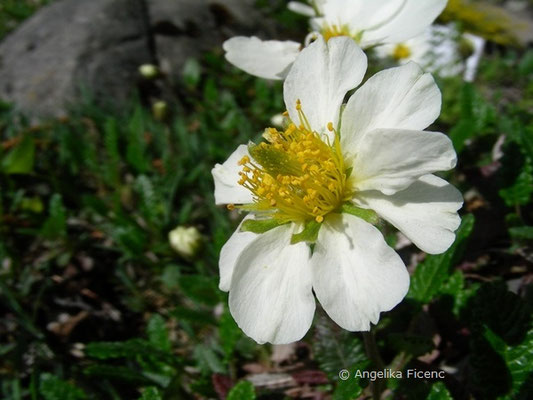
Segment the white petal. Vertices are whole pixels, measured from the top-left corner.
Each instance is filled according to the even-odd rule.
[[[477,72],[477,68],[482,57],[485,45],[485,39],[478,36],[465,33],[463,34],[463,38],[470,41],[474,47],[474,51],[472,55],[466,60],[466,66],[464,74],[464,80],[468,82],[473,82],[475,78]]]
[[[366,70],[367,62],[366,56],[352,39],[345,37],[331,38],[326,45],[324,39],[320,36],[316,41],[312,43],[300,53],[284,83],[284,95],[285,103],[291,119],[297,124],[301,124],[296,108],[297,99],[301,101],[302,109],[306,116],[312,129],[321,133],[326,132],[327,123],[332,122],[336,127],[339,117],[340,107],[347,92],[357,86],[361,81]]]
[[[247,245],[257,238],[257,234],[250,232],[244,232],[240,230],[244,221],[251,219],[252,215],[248,215],[243,220],[236,230],[222,248],[220,253],[219,266],[220,277],[219,286],[220,290],[225,291],[229,291],[234,269],[238,258]]]
[[[457,159],[451,140],[444,134],[437,132],[406,130],[377,129],[366,134],[364,140],[359,143],[353,164],[353,181],[354,189],[358,191],[369,190],[378,190],[385,194],[390,195],[406,188],[420,177],[433,172],[449,170],[455,166]]]
[[[217,205],[224,204],[245,204],[253,202],[253,197],[251,192],[242,186],[238,184],[240,178],[239,173],[242,169],[242,167],[238,165],[238,161],[245,156],[249,156],[247,145],[240,145],[223,164],[216,164],[212,171],[215,187],[215,202]]]
[[[289,10],[290,10],[296,13],[309,17],[314,17],[316,14],[314,9],[310,6],[306,4],[300,2],[294,1],[290,1],[287,6]]]
[[[292,224],[279,227],[260,235],[246,247],[238,258],[231,283],[229,298],[230,311],[240,328],[249,336],[259,343],[267,343],[282,344],[297,341],[303,337],[311,325],[315,308],[315,302],[312,292],[311,270],[309,265],[310,249],[305,243],[290,245],[290,239],[294,230]]]
[[[300,44],[293,41],[274,41],[276,40],[263,41],[256,37],[234,37],[224,42],[223,47],[226,53],[225,56],[228,61],[235,66],[252,75],[268,79],[284,79],[290,68],[300,51]]]
[[[343,328],[352,331],[368,331],[371,323],[376,324],[379,319],[379,313],[390,310],[402,300],[408,291],[409,283],[409,275],[399,255],[387,245],[381,233],[373,226],[353,215],[329,215],[320,230],[311,261],[313,272],[313,287],[316,295],[323,308],[336,323]]]
[[[438,254],[447,250],[453,243],[455,239],[455,232],[461,221],[457,211],[461,208],[463,201],[461,193],[453,186],[444,180],[433,175],[425,175],[407,188],[391,196],[387,196],[378,191],[360,192],[357,196],[356,204],[362,207],[372,209],[398,229],[417,246],[424,251],[431,254]]]
[[[424,31],[436,19],[446,6],[447,0],[404,0],[403,6],[389,18],[373,26],[367,26],[363,34],[361,45],[363,48],[380,43],[398,43],[418,35]]]
[[[423,72],[417,64],[410,63],[406,65],[381,71],[372,77],[351,96],[342,114],[341,137],[343,148],[348,152],[352,152],[367,132],[380,128],[423,130],[436,120],[440,113],[441,105],[441,94],[432,76]]]

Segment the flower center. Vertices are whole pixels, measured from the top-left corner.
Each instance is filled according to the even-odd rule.
[[[408,58],[411,54],[411,51],[409,47],[404,44],[401,44],[401,43],[395,46],[392,56],[397,61]]]
[[[238,162],[242,167],[239,183],[254,194],[254,204],[246,207],[252,211],[265,213],[281,222],[306,222],[313,219],[320,223],[325,215],[339,208],[349,197],[346,189],[347,173],[344,164],[338,135],[336,133],[333,144],[324,141],[317,132],[312,131],[298,102],[297,107],[301,122],[298,127],[292,122],[283,132],[273,128],[266,129],[263,136],[267,142],[249,146],[249,151],[252,158],[245,156]],[[333,132],[333,127],[330,122],[328,129]]]
[[[331,38],[339,36],[346,36],[351,37],[350,31],[347,25],[340,25],[332,24],[334,25],[325,24],[322,30],[322,35],[324,38],[326,42]]]

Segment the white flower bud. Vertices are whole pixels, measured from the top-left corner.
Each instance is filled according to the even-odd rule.
[[[168,115],[168,104],[164,101],[156,101],[156,102],[152,104],[152,113],[155,119],[159,121],[161,121],[165,120]]]
[[[168,236],[171,247],[181,256],[187,258],[191,258],[195,256],[201,245],[202,241],[202,237],[199,231],[194,227],[187,227],[179,226],[170,232]]]
[[[156,78],[159,74],[159,69],[156,65],[150,64],[144,64],[139,67],[139,72],[144,78],[148,79],[152,79]]]

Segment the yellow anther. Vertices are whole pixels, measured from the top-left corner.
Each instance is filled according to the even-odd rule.
[[[227,209],[229,210],[233,210],[235,209],[235,205],[233,204],[227,204]]]
[[[327,129],[332,132],[334,131],[333,123],[331,122],[330,121],[327,125]]]
[[[244,156],[239,160],[238,165],[243,165],[250,162],[250,158],[248,156]]]
[[[321,223],[323,222],[324,218],[324,217],[320,215],[315,217],[316,222]]]

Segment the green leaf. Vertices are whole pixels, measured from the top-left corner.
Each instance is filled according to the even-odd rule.
[[[440,289],[449,276],[450,269],[458,259],[462,256],[466,242],[472,231],[474,223],[474,218],[472,213],[463,217],[461,225],[456,233],[456,239],[454,243],[445,253],[438,255],[428,255],[422,264],[418,265],[411,279],[411,284],[408,296],[424,304],[430,302]]]
[[[151,386],[144,389],[141,396],[138,400],[163,400],[163,398],[160,392],[156,387],[152,386]]]
[[[84,369],[83,371],[85,375],[95,378],[99,378],[122,381],[135,384],[153,384],[152,380],[146,377],[142,374],[131,368],[127,367],[107,365],[93,365]]]
[[[182,77],[184,82],[188,87],[193,88],[197,87],[200,81],[201,77],[201,67],[197,60],[193,58],[190,58],[185,61],[183,68],[183,72]]]
[[[205,372],[219,373],[223,374],[227,373],[226,367],[224,365],[221,361],[219,356],[214,350],[204,344],[200,344],[195,347],[194,352],[195,359],[197,360],[201,369]]]
[[[530,375],[533,370],[533,329],[529,330],[525,338],[521,344],[516,346],[510,346],[490,329],[486,328],[484,336],[491,346],[504,360],[511,377],[511,390],[510,395],[505,398],[513,398],[519,391]]]
[[[79,388],[78,388],[71,383],[63,380],[49,373],[42,373],[40,379],[39,392],[45,400],[77,400],[86,399],[85,393]]]
[[[363,371],[367,370],[369,363],[365,361],[366,362],[361,362],[348,369],[348,379],[340,379],[340,371],[337,380],[337,385],[333,394],[332,400],[350,400],[359,398],[362,394],[365,387],[362,382],[362,378],[356,375],[356,371]]]
[[[219,327],[219,333],[221,345],[224,351],[225,355],[227,361],[231,360],[237,341],[244,335],[240,329],[237,325],[230,313],[226,308],[221,317]]]
[[[251,232],[259,234],[264,233],[281,225],[286,224],[281,222],[274,219],[268,219],[258,220],[248,219],[242,223],[240,230],[244,232]]]
[[[510,227],[509,232],[512,238],[517,239],[529,240],[533,240],[533,226],[524,226],[522,227],[517,227],[511,228]]]
[[[33,138],[29,135],[24,135],[22,139],[2,160],[2,169],[5,174],[27,174],[33,171],[35,153],[35,143]]]
[[[311,220],[305,224],[303,231],[297,234],[293,234],[291,238],[291,244],[294,244],[302,242],[315,243],[318,237],[318,234],[322,224],[314,220]]]
[[[49,216],[45,221],[41,229],[41,235],[48,239],[54,239],[66,236],[66,231],[67,211],[63,205],[62,198],[60,194],[55,193],[50,199],[49,208]]]
[[[154,314],[150,319],[147,325],[147,333],[149,342],[161,350],[166,352],[170,352],[171,348],[171,344],[169,338],[169,333],[165,321],[162,316],[158,314]]]
[[[527,160],[520,173],[512,186],[499,191],[500,196],[503,198],[507,206],[512,207],[516,205],[527,205],[530,201],[531,195],[533,192],[533,163]]]
[[[465,288],[465,280],[462,271],[456,270],[442,286],[438,293],[441,295],[450,295],[454,300],[452,312],[458,317],[470,298],[474,295],[479,287],[479,284],[472,284],[467,288]]]
[[[359,338],[352,333],[341,329],[336,326],[324,315],[320,315],[317,319],[315,326],[315,336],[313,342],[313,351],[321,370],[328,374],[330,379],[337,380],[340,369],[346,369],[351,370],[359,363],[367,360],[363,344]]]
[[[376,225],[379,221],[379,217],[376,212],[372,210],[359,208],[351,204],[346,203],[342,205],[341,211],[355,216],[360,218],[370,223],[371,224]]]
[[[255,400],[256,398],[254,387],[251,382],[245,381],[241,381],[234,386],[230,391],[227,396],[226,400]]]
[[[198,275],[184,275],[179,280],[180,287],[185,295],[196,302],[212,306],[216,305],[219,301],[219,291],[216,282],[210,277]]]
[[[175,364],[180,360],[173,355],[162,351],[151,343],[142,339],[132,339],[122,342],[92,342],[88,344],[85,349],[85,353],[90,357],[103,360],[120,358],[131,359],[136,359],[140,356],[150,358],[155,357],[170,365]]]
[[[432,385],[431,390],[426,399],[427,400],[453,400],[452,396],[451,395],[447,389],[444,383],[440,382],[437,382]]]
[[[415,357],[421,356],[430,352],[435,348],[433,341],[430,337],[423,336],[405,333],[391,333],[388,337],[392,347],[396,349],[399,352],[403,351]]]

